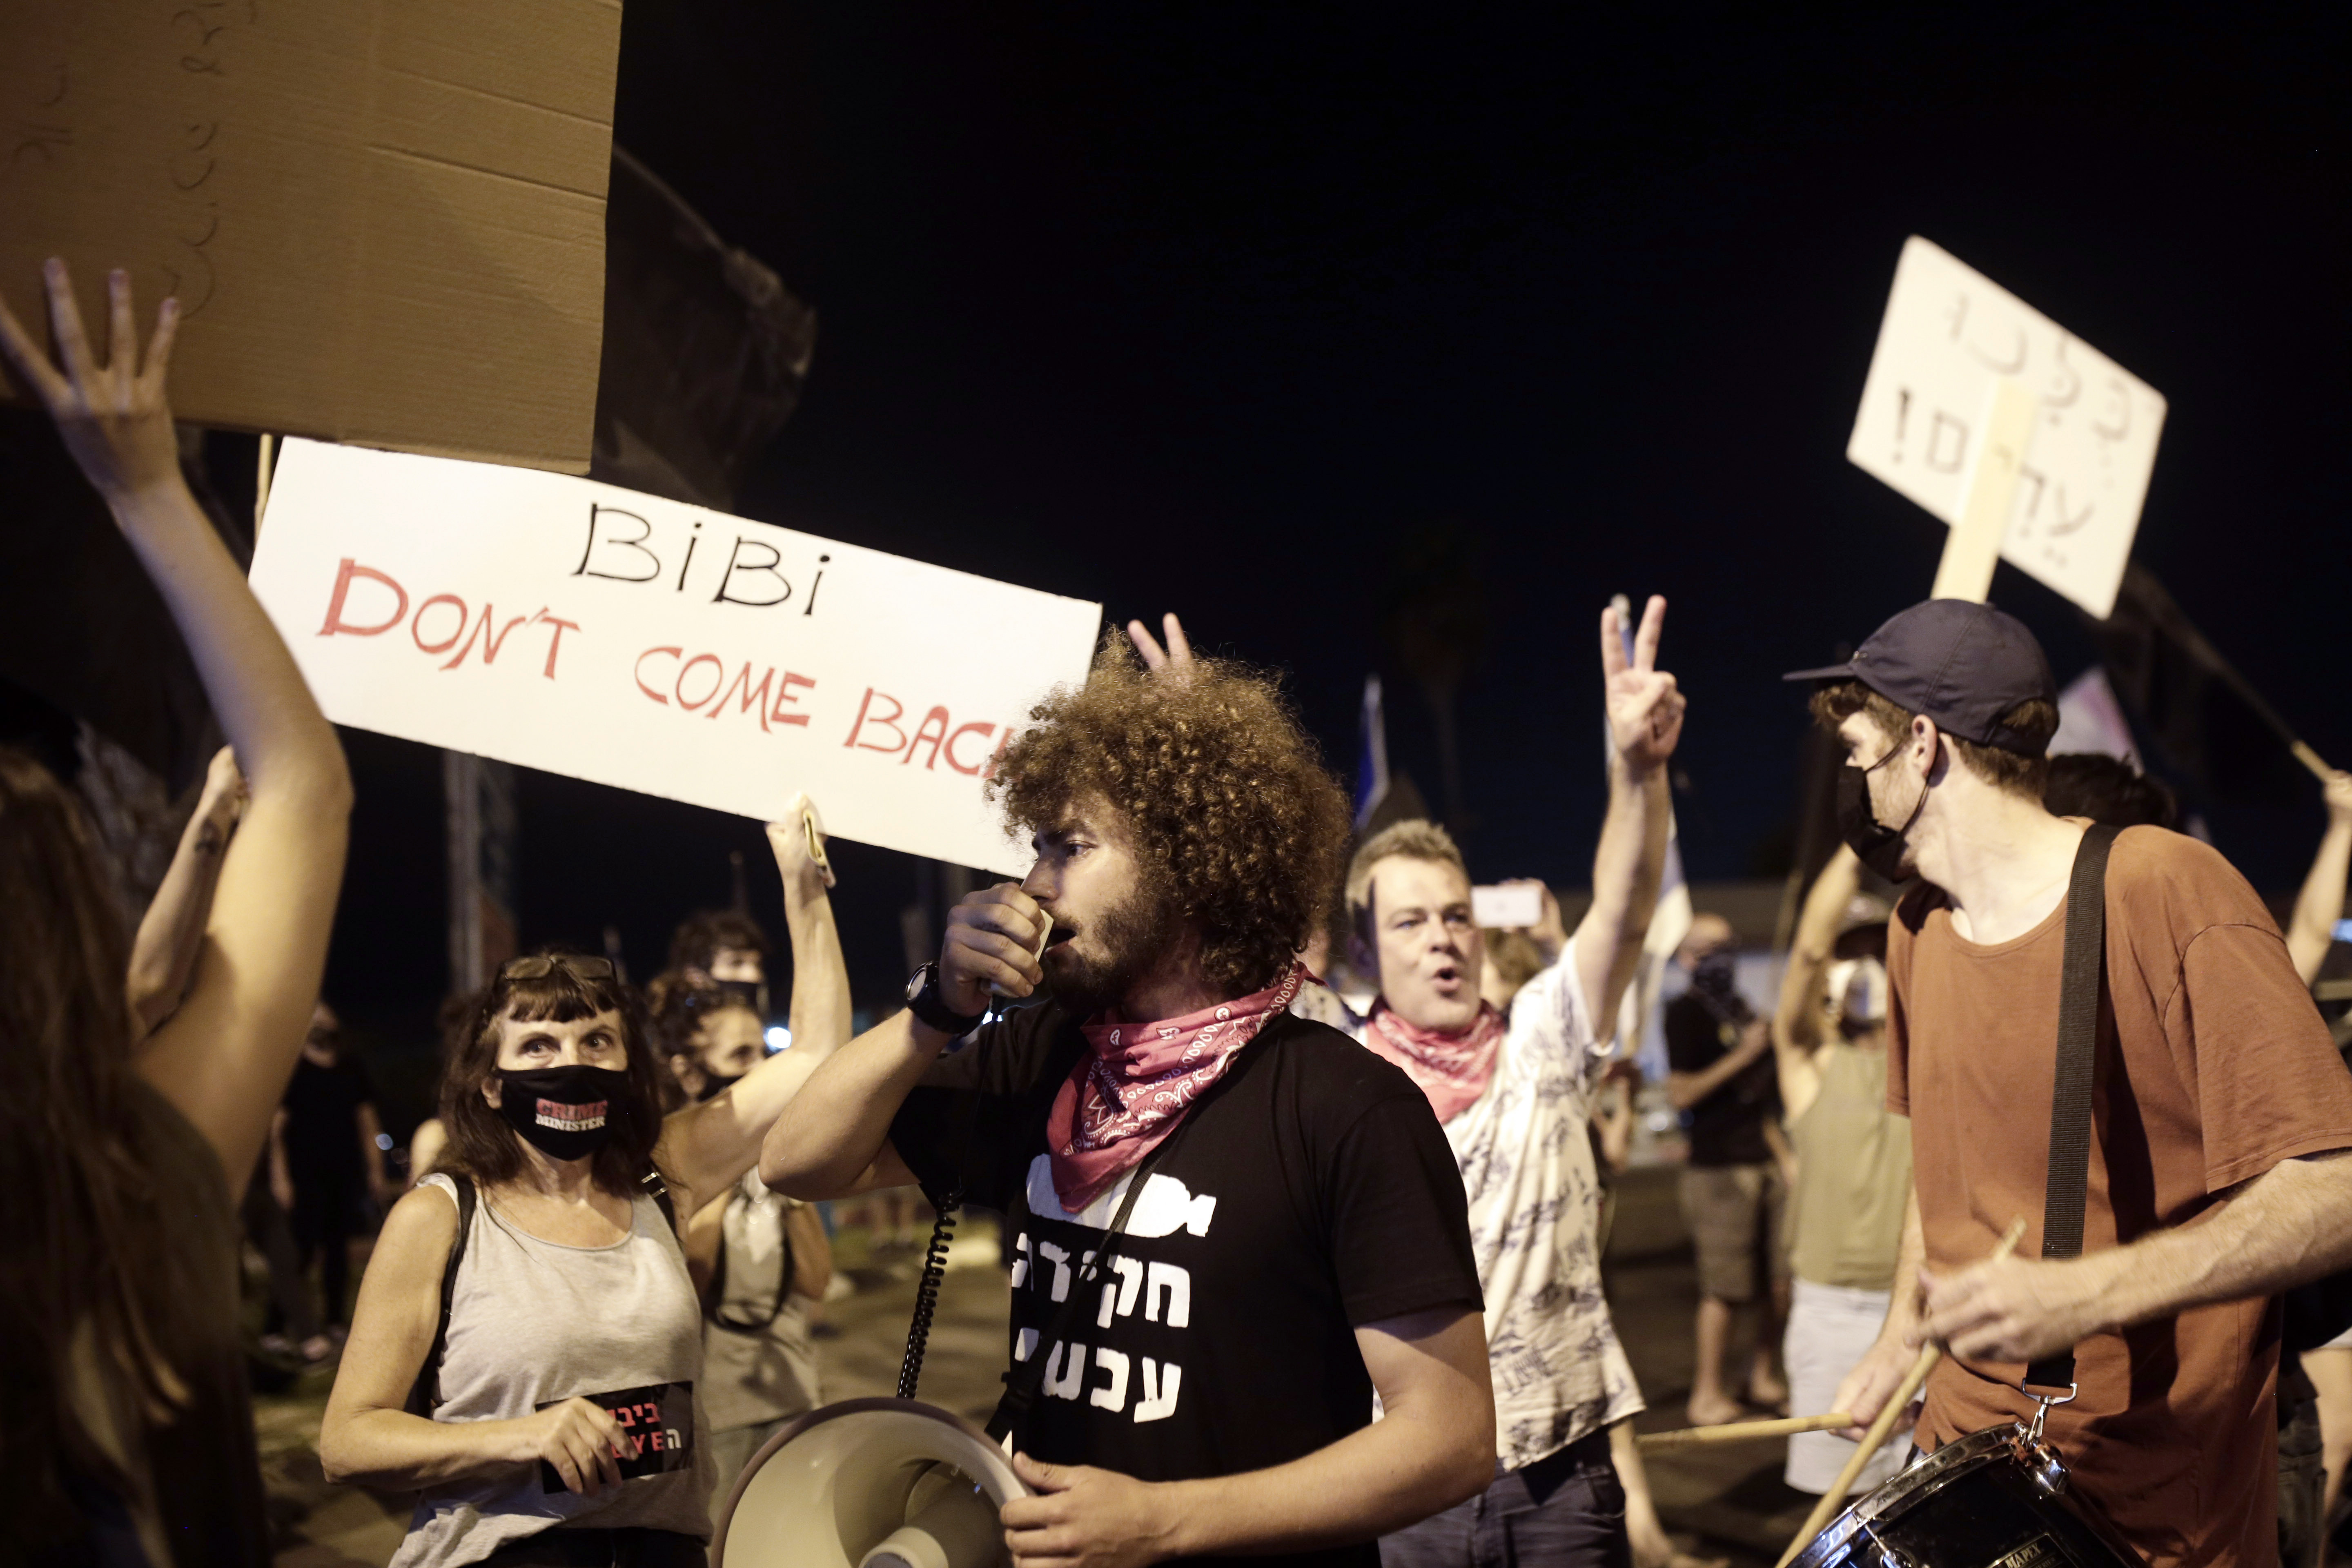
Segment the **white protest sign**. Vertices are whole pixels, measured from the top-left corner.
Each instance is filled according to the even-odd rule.
[[[2163,395],[2037,311],[1931,243],[1915,235],[1904,246],[1847,450],[1848,459],[1952,525],[1959,524],[1998,388],[2004,377],[2023,385],[2037,404],[2000,545],[2001,556],[2098,617],[2111,612],[2145,498],[2167,407]]]
[[[774,818],[795,792],[806,789],[836,835],[960,864],[1015,873],[1028,862],[982,795],[991,759],[1051,687],[1084,680],[1101,616],[1097,606],[559,474],[289,440],[273,481],[250,579],[328,716],[341,723],[759,818]]]

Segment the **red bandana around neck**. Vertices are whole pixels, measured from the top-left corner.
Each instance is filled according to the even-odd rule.
[[[1046,1125],[1053,1184],[1066,1211],[1075,1213],[1098,1198],[1170,1132],[1187,1108],[1222,1077],[1233,1055],[1288,1006],[1303,984],[1304,970],[1295,963],[1276,984],[1263,991],[1169,1020],[1137,1025],[1109,1016],[1082,1026],[1092,1051],[1077,1063],[1054,1100]]]
[[[1427,1096],[1441,1123],[1449,1121],[1481,1098],[1490,1082],[1507,1024],[1502,1013],[1485,1004],[1468,1030],[1452,1034],[1412,1025],[1381,1001],[1376,1001],[1364,1035],[1365,1045],[1406,1072]]]

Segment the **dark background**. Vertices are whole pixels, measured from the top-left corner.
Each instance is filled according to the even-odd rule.
[[[2247,8],[1882,12],[1828,26],[1663,9],[1598,24],[1580,9],[994,4],[966,8],[631,0],[623,33],[617,138],[819,310],[822,328],[803,403],[740,501],[747,514],[1103,604],[1112,618],[1180,610],[1198,643],[1281,668],[1339,772],[1351,777],[1362,677],[1385,675],[1392,761],[1445,807],[1427,706],[1381,634],[1381,606],[1418,577],[1450,574],[1485,610],[1484,647],[1460,694],[1464,840],[1475,874],[1584,882],[1601,802],[1594,616],[1613,591],[1670,596],[1664,659],[1693,698],[1680,816],[1690,872],[1704,881],[1786,869],[1803,710],[1777,672],[1819,662],[1927,591],[1944,529],[1843,458],[1896,254],[1906,234],[1927,236],[2154,384],[2171,404],[2137,551],[2221,649],[2324,755],[2352,760],[2339,669],[2347,599],[2347,232],[2342,22]],[[596,944],[609,921],[643,974],[683,913],[729,898],[728,849],[745,852],[754,910],[782,933],[759,825],[543,774],[523,776],[519,880],[522,939]],[[382,1037],[423,1046],[445,973],[437,754],[353,731],[361,801],[330,989]],[[915,861],[845,844],[839,903],[862,1001],[903,974],[897,910],[917,894]],[[2297,881],[2323,822],[2308,783],[2277,805],[2189,803],[2265,891]],[[2094,657],[2070,606],[2006,566],[1993,597],[2042,633],[2062,683]]]

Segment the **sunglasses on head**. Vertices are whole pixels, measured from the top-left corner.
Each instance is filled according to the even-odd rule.
[[[503,980],[533,980],[546,977],[560,966],[583,981],[611,979],[615,972],[610,959],[553,955],[530,955],[508,961],[500,967],[499,977]]]

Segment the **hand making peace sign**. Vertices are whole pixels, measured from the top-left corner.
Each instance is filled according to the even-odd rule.
[[[1663,596],[1652,595],[1634,635],[1632,659],[1627,661],[1621,616],[1613,605],[1602,612],[1601,628],[1605,710],[1612,742],[1619,758],[1634,770],[1646,773],[1666,763],[1678,742],[1686,704],[1673,675],[1654,668],[1666,604]]]

